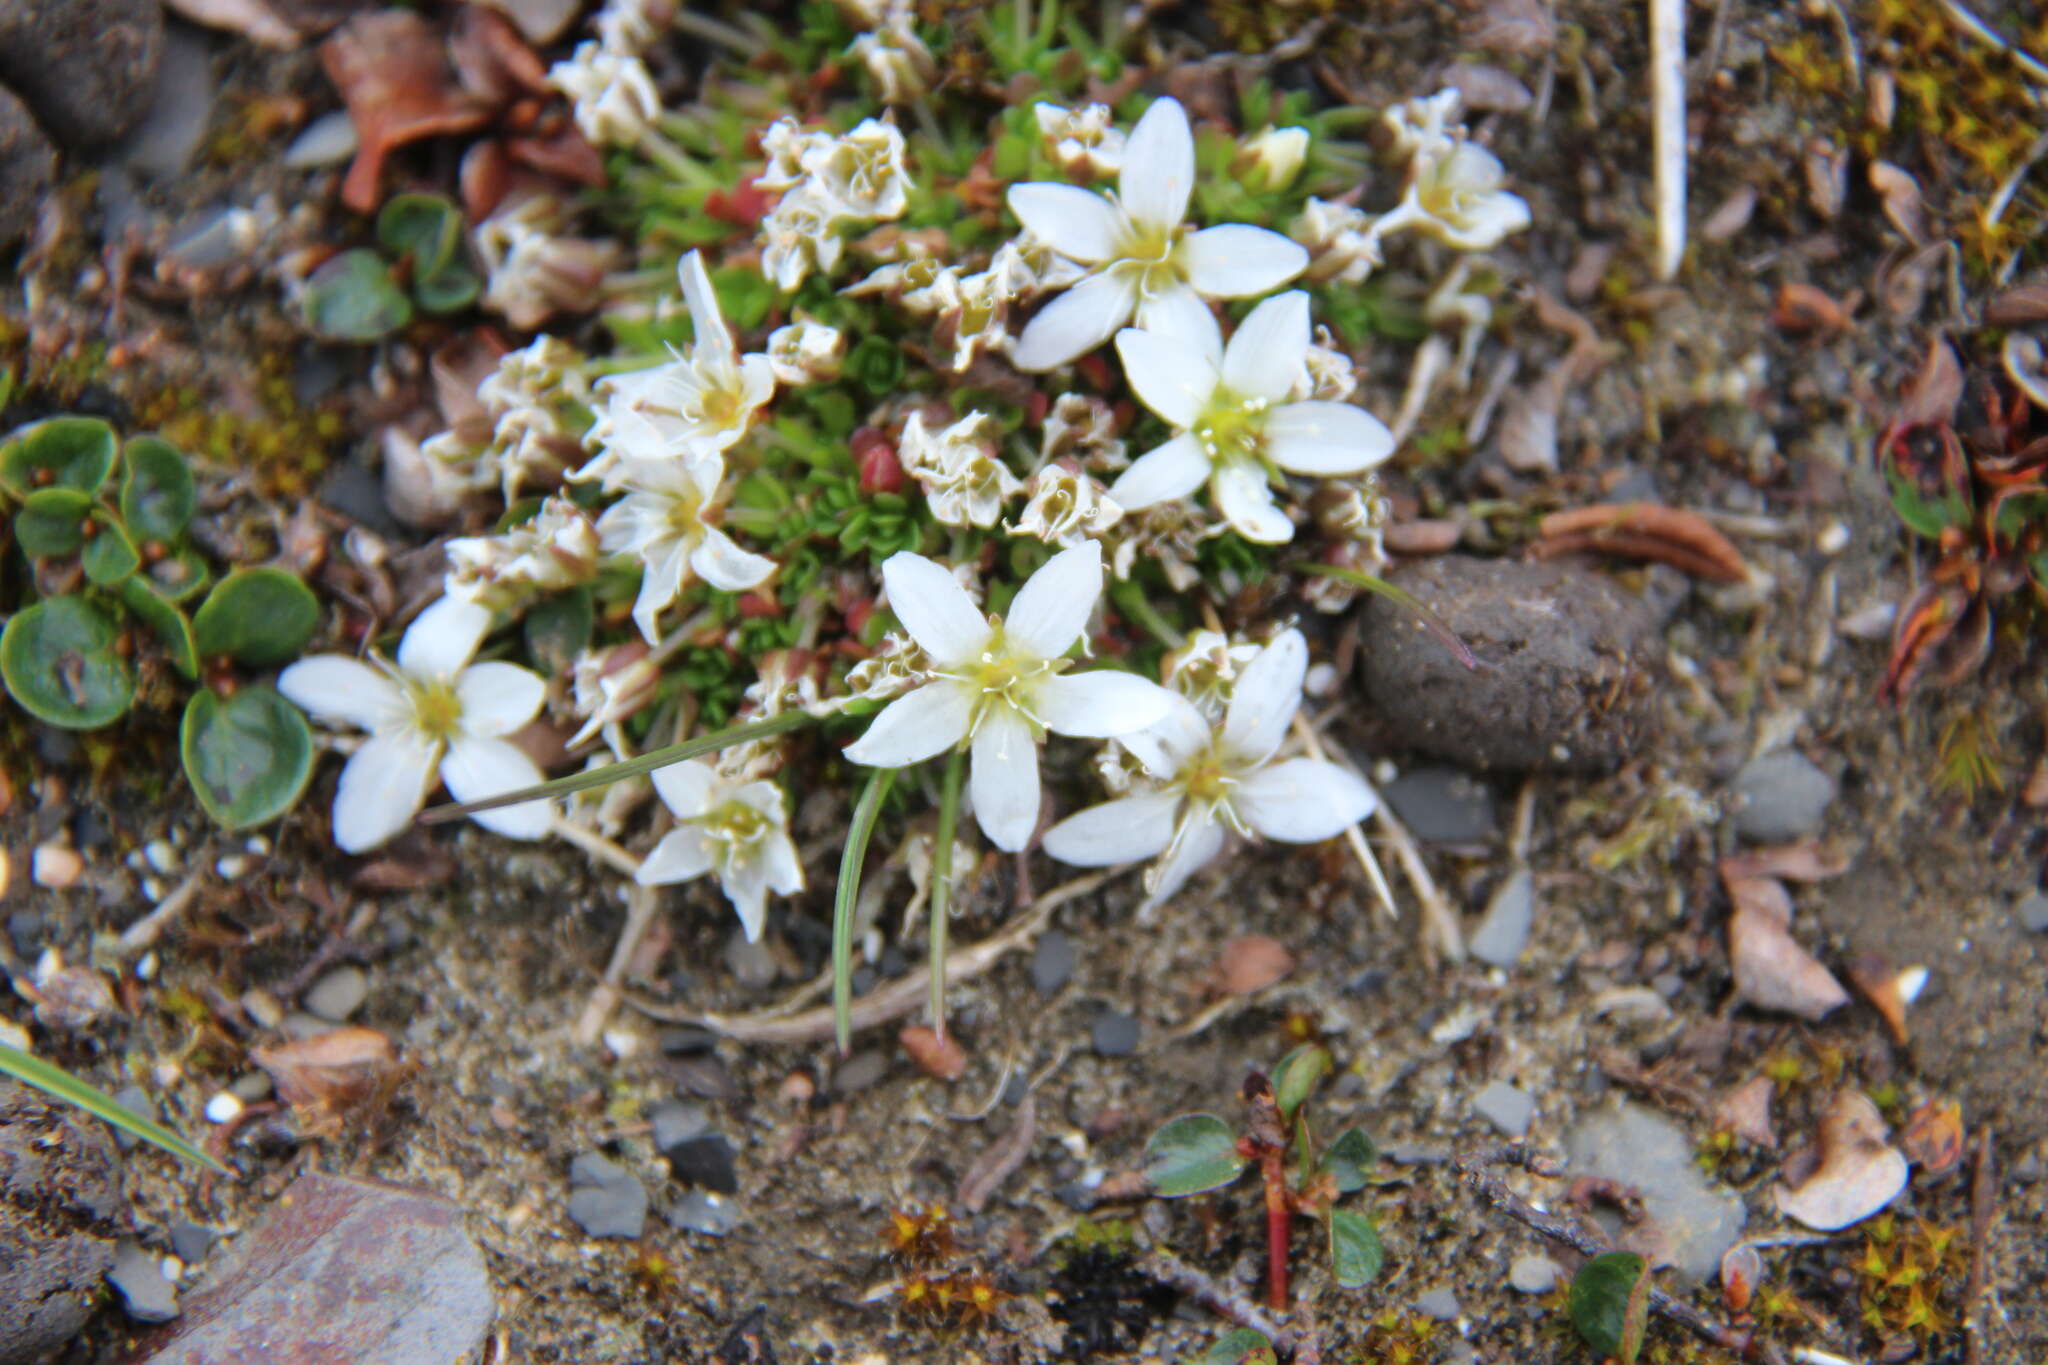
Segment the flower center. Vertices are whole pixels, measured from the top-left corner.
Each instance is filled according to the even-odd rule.
[[[1211,804],[1224,804],[1238,781],[1212,750],[1188,769],[1183,778],[1188,796],[1195,801]]]
[[[1184,229],[1177,227],[1170,229],[1126,221],[1118,248],[1117,270],[1135,276],[1140,296],[1146,298],[1159,296],[1179,286],[1182,272],[1176,258],[1177,248]]]
[[[460,731],[462,705],[451,683],[438,681],[412,684],[413,721],[418,730],[430,740],[446,743]]]
[[[723,846],[723,856],[728,862],[742,859],[773,830],[775,822],[755,807],[737,799],[729,799],[690,821],[701,827],[706,837]]]
[[[695,491],[674,494],[670,500],[667,515],[668,524],[678,538],[688,538],[701,534],[703,527],[703,500]]]
[[[1264,460],[1264,428],[1269,401],[1260,397],[1241,397],[1220,386],[1209,403],[1197,417],[1191,431],[1214,464],[1239,460]]]
[[[1027,651],[1017,649],[1009,642],[1001,623],[994,623],[988,640],[977,658],[962,665],[959,672],[947,674],[978,692],[969,732],[994,705],[1005,705],[1022,715],[1035,727],[1043,728],[1028,704],[1031,687],[1039,681],[1064,669],[1069,661],[1045,659]]]

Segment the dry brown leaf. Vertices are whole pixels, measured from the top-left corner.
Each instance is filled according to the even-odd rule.
[[[1817,139],[1809,146],[1802,163],[1807,186],[1809,203],[1822,218],[1832,221],[1840,212],[1847,195],[1850,154],[1847,149],[1837,149],[1824,140]]]
[[[1984,322],[1987,326],[2005,328],[2024,326],[2048,320],[2048,281],[2031,281],[2008,288],[1992,298],[1985,306]]]
[[[1815,1022],[1849,1001],[1849,996],[1836,978],[1792,937],[1787,928],[1768,915],[1744,911],[1738,906],[1728,925],[1729,952],[1736,990],[1740,998],[1759,1007],[1783,1011]]]
[[[1456,547],[1462,536],[1462,525],[1455,521],[1439,519],[1422,519],[1387,526],[1383,533],[1383,542],[1386,549],[1395,554],[1416,556],[1443,553]]]
[[[1936,270],[1954,248],[1948,241],[1938,241],[1911,251],[1881,266],[1874,284],[1876,296],[1888,314],[1896,320],[1906,320],[1917,316],[1924,304]]]
[[[956,1193],[958,1201],[970,1212],[979,1212],[1009,1175],[1016,1171],[1028,1156],[1035,1138],[1035,1097],[1028,1093],[1017,1109],[1017,1117],[1011,1129],[981,1153],[963,1175]]]
[[[460,91],[438,32],[420,15],[406,10],[385,10],[353,18],[324,40],[319,51],[323,68],[343,98],[358,136],[358,150],[342,185],[342,200],[352,211],[373,212],[381,201],[383,163],[395,147],[432,136],[476,130],[489,121],[490,107]]]
[[[1799,882],[1815,882],[1835,877],[1847,869],[1849,860],[1845,855],[1829,853],[1814,840],[1806,840],[1798,843],[1757,848],[1722,859],[1718,866],[1722,877],[1770,877]]]
[[[1903,1048],[1909,1041],[1905,1012],[1908,1002],[1903,994],[1898,971],[1881,954],[1866,954],[1857,958],[1849,967],[1849,980],[1879,1012],[1895,1042]]]
[[[398,1058],[387,1035],[366,1027],[348,1026],[272,1048],[257,1047],[251,1054],[257,1065],[269,1074],[280,1097],[290,1106],[307,1136],[330,1136],[339,1131],[342,1115],[385,1093],[411,1073],[412,1067]]]
[[[967,1067],[967,1055],[953,1034],[942,1036],[929,1026],[919,1024],[904,1027],[899,1034],[899,1041],[921,1070],[933,1077],[948,1081],[957,1080]]]
[[[1848,311],[1823,290],[1805,283],[1787,281],[1780,288],[1775,300],[1772,317],[1773,324],[1781,330],[1796,333],[1836,334],[1848,331],[1852,325]]]
[[[1955,1168],[1961,1159],[1966,1144],[1960,1104],[1950,1100],[1929,1100],[1916,1107],[1899,1133],[1899,1145],[1906,1157],[1927,1176],[1940,1176]]]
[[[259,45],[281,50],[296,48],[304,37],[299,30],[280,16],[265,0],[165,0],[166,7],[183,18],[206,27],[239,33]]]
[[[1502,404],[1497,448],[1503,461],[1511,468],[1521,472],[1544,472],[1557,470],[1559,463],[1558,418],[1562,386],[1555,382],[1541,381],[1529,385],[1517,386],[1508,393]]]
[[[1765,915],[1781,928],[1789,929],[1793,910],[1791,898],[1783,883],[1774,878],[1753,876],[1729,876],[1724,873],[1723,883],[1736,913]]]
[[[1700,514],[1647,501],[1593,505],[1551,513],[1539,522],[1539,539],[1529,548],[1532,556],[1541,559],[1584,550],[1663,562],[1703,578],[1723,582],[1741,582],[1749,577],[1749,567],[1731,542]]]
[[[1277,983],[1292,972],[1296,964],[1295,956],[1278,940],[1267,935],[1251,934],[1232,939],[1223,946],[1210,973],[1209,983],[1216,994],[1243,996],[1255,994]]]
[[[1880,160],[1872,162],[1868,171],[1868,182],[1880,196],[1884,215],[1899,232],[1915,245],[1922,243],[1926,235],[1926,212],[1917,180],[1907,171],[1889,162]]]
[[[1727,1093],[1714,1105],[1713,1118],[1716,1129],[1728,1131],[1748,1142],[1768,1150],[1776,1150],[1777,1138],[1771,1112],[1776,1085],[1769,1075],[1758,1075]]]
[[[1828,1112],[1821,1119],[1817,1141],[1819,1163],[1813,1173],[1795,1189],[1780,1183],[1774,1190],[1780,1212],[1817,1231],[1833,1231],[1854,1224],[1884,1208],[1905,1188],[1909,1173],[1905,1156],[1887,1144],[1885,1124],[1874,1103],[1859,1091],[1847,1089],[1838,1092]]]
[[[1548,51],[1555,43],[1555,25],[1547,5],[1541,0],[1486,0],[1485,5],[1466,22],[1465,36],[1475,46],[1498,53],[1522,56],[1536,55]]]
[[[1931,341],[1920,368],[1902,389],[1900,409],[1896,420],[1909,428],[1947,421],[1961,397],[1963,388],[1963,373],[1952,348],[1944,337],[1937,335]]]

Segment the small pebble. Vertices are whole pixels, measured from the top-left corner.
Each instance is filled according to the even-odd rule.
[[[1424,1315],[1446,1322],[1455,1320],[1462,1312],[1461,1306],[1451,1287],[1439,1286],[1424,1293],[1416,1301],[1415,1307]]]
[[[728,969],[740,984],[752,989],[761,989],[773,984],[780,975],[780,968],[765,942],[749,942],[742,933],[736,932],[728,941],[724,953],[724,959]]]
[[[1535,1112],[1535,1103],[1532,1097],[1504,1081],[1494,1081],[1477,1093],[1471,1101],[1473,1109],[1492,1124],[1506,1137],[1518,1139],[1526,1135]]]
[[[600,1039],[614,1058],[623,1060],[636,1054],[641,1048],[644,1041],[643,1035],[637,1030],[629,1027],[617,1027],[604,1030]]]
[[[251,860],[244,854],[231,854],[218,859],[215,865],[215,873],[225,881],[238,881],[248,873],[252,865]]]
[[[1092,1044],[1098,1054],[1107,1057],[1125,1057],[1135,1052],[1140,1038],[1140,1020],[1134,1015],[1106,1009],[1096,1017],[1091,1029]]]
[[[662,1029],[657,1036],[657,1046],[662,1053],[670,1055],[692,1055],[710,1052],[716,1044],[717,1036],[708,1029],[692,1026],[678,1026]]]
[[[709,1134],[681,1142],[665,1153],[674,1176],[678,1181],[729,1196],[738,1192],[736,1160],[732,1146],[722,1135]]]
[[[709,1128],[710,1119],[707,1107],[699,1103],[680,1101],[666,1101],[655,1106],[650,1113],[654,1146],[664,1154],[686,1141],[705,1135]]]
[[[711,1236],[726,1236],[737,1226],[739,1221],[739,1207],[736,1202],[708,1190],[696,1189],[686,1194],[667,1215],[667,1221],[675,1228]]]
[[[304,1008],[315,1016],[338,1023],[347,1021],[360,1007],[367,997],[369,982],[366,973],[354,966],[344,966],[322,976],[306,993],[302,1001]]]
[[[1072,939],[1062,931],[1056,929],[1043,932],[1035,946],[1031,966],[1031,975],[1035,989],[1042,995],[1053,995],[1071,978],[1077,962],[1077,954]]]
[[[159,838],[146,845],[142,851],[144,860],[150,868],[159,873],[167,875],[173,874],[180,870],[181,860],[179,853],[167,839]]]
[[[648,1195],[636,1174],[598,1153],[586,1151],[573,1159],[570,1170],[571,1193],[568,1205],[569,1216],[590,1236],[632,1239],[642,1235],[648,1209]]]
[[[243,992],[239,1001],[244,1011],[263,1028],[278,1028],[282,1023],[286,1014],[281,1003],[269,992],[256,987]]]
[[[229,1086],[229,1092],[246,1103],[253,1103],[267,1098],[272,1092],[272,1080],[265,1072],[258,1071],[242,1074]]]
[[[730,1072],[716,1056],[707,1054],[674,1059],[667,1065],[679,1095],[721,1100],[734,1098],[740,1091]]]
[[[1493,966],[1509,968],[1515,965],[1526,947],[1533,923],[1534,909],[1534,886],[1530,870],[1518,866],[1493,892],[1483,916],[1468,942],[1468,948],[1474,957]]]
[[[346,110],[335,110],[310,122],[285,151],[282,161],[287,168],[299,170],[314,169],[342,163],[353,156],[357,148],[357,135],[353,121]]]
[[[285,1015],[281,1024],[282,1031],[293,1041],[302,1041],[334,1031],[339,1026],[333,1022],[302,1011],[292,1011]]]
[[[4,1018],[0,1018],[0,1046],[10,1047],[19,1052],[27,1053],[32,1050],[32,1041],[26,1029]]]
[[[1443,844],[1480,844],[1493,840],[1497,826],[1493,794],[1487,784],[1455,768],[1432,766],[1413,769],[1381,789],[1390,807],[1418,840]]]
[[[147,1323],[162,1323],[175,1319],[179,1314],[174,1283],[165,1277],[163,1259],[137,1242],[124,1240],[117,1252],[114,1266],[108,1273],[108,1282],[120,1293],[124,1309],[132,1320]]]
[[[165,885],[160,879],[153,875],[145,875],[141,880],[140,884],[144,897],[153,904],[160,903],[168,891]]]
[[[157,1110],[151,1095],[138,1085],[130,1084],[114,1092],[112,1098],[118,1103],[138,1114],[153,1119],[157,1117]],[[132,1150],[139,1144],[139,1139],[122,1129],[114,1128],[113,1133],[114,1140],[121,1150]]]
[[[2030,932],[2048,932],[2048,893],[2036,891],[2021,899],[2016,908],[2016,912],[2023,927]]]
[[[1837,793],[1835,781],[1802,754],[1792,750],[1780,750],[1749,760],[1737,773],[1730,785],[1735,831],[1742,837],[1757,844],[1777,844],[1793,842],[1817,831]]]
[[[83,871],[83,860],[74,850],[62,844],[46,843],[36,846],[31,857],[31,878],[38,886],[54,890],[67,889],[77,882]]]
[[[133,970],[136,979],[145,982],[153,980],[156,976],[161,964],[158,954],[153,950],[146,953],[137,962]]]
[[[880,1080],[886,1072],[888,1059],[885,1054],[877,1050],[867,1050],[855,1054],[835,1069],[832,1076],[831,1087],[834,1092],[842,1095],[854,1093],[870,1087]]]
[[[248,853],[259,857],[268,856],[272,850],[272,845],[266,836],[255,835],[245,841],[244,848]]]
[[[173,1250],[186,1265],[195,1265],[204,1260],[209,1253],[215,1239],[214,1230],[190,1221],[173,1223],[169,1230],[169,1236]]]
[[[1519,1292],[1532,1295],[1549,1293],[1558,1285],[1563,1273],[1557,1262],[1539,1253],[1526,1253],[1516,1257],[1509,1267],[1509,1284]]]
[[[221,1092],[209,1099],[204,1110],[205,1117],[211,1122],[217,1124],[224,1124],[232,1121],[242,1113],[245,1104],[231,1092]]]

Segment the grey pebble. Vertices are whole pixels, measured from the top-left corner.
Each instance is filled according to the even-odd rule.
[[[368,994],[369,982],[366,973],[354,966],[345,966],[324,974],[306,993],[302,1002],[305,1009],[316,1016],[337,1023],[345,1022],[360,1008]]]
[[[568,1206],[569,1216],[591,1237],[636,1238],[642,1234],[648,1210],[648,1195],[636,1174],[596,1152],[585,1152],[574,1158],[570,1170],[571,1193]]]
[[[357,150],[358,140],[353,120],[345,109],[337,109],[314,120],[305,127],[287,148],[282,157],[282,164],[289,169],[306,170],[339,164],[350,159]]]
[[[57,152],[20,100],[8,91],[0,87],[0,185],[6,185],[6,193],[0,196],[0,251],[5,249],[26,232],[35,219],[41,196],[54,177]]]
[[[698,1055],[672,1059],[667,1066],[679,1095],[721,1100],[734,1098],[738,1093],[738,1087],[729,1070],[716,1056]]]
[[[1426,842],[1445,844],[1472,844],[1492,841],[1497,825],[1492,791],[1485,783],[1455,768],[1430,766],[1413,769],[1381,788],[1381,794],[1415,837]]]
[[[153,1119],[158,1118],[158,1111],[152,1096],[139,1085],[130,1084],[114,1092],[113,1097],[118,1103],[140,1115]],[[138,1145],[139,1139],[124,1130],[112,1129],[112,1135],[118,1147],[123,1151],[132,1150]]]
[[[1077,962],[1077,953],[1071,937],[1056,928],[1042,934],[1034,948],[1031,966],[1031,975],[1034,987],[1042,995],[1052,995],[1062,988],[1072,976]]]
[[[1473,1096],[1471,1103],[1473,1109],[1492,1124],[1504,1136],[1518,1139],[1526,1135],[1535,1113],[1535,1102],[1531,1096],[1514,1086],[1502,1081],[1493,1081]]]
[[[216,1238],[214,1231],[206,1226],[188,1221],[181,1221],[170,1225],[169,1236],[173,1252],[190,1267],[206,1259]]]
[[[717,1193],[731,1195],[739,1192],[735,1155],[730,1143],[720,1135],[708,1134],[681,1142],[665,1153],[674,1176],[679,1181]]]
[[[694,1189],[684,1196],[666,1216],[669,1223],[680,1230],[721,1237],[727,1235],[738,1225],[740,1209],[735,1201],[704,1189]]]
[[[124,1241],[117,1251],[114,1265],[107,1275],[108,1282],[120,1293],[124,1309],[130,1318],[143,1323],[161,1323],[171,1321],[179,1315],[175,1286],[162,1276],[162,1257],[136,1241]]]
[[[713,1050],[718,1036],[705,1028],[690,1026],[678,1026],[662,1029],[657,1036],[657,1046],[662,1053],[677,1056],[707,1053]]]
[[[1140,1038],[1140,1021],[1133,1015],[1113,1010],[1105,1010],[1096,1017],[1091,1030],[1091,1040],[1096,1053],[1106,1057],[1125,1057],[1135,1052]]]
[[[1645,1210],[1667,1237],[1672,1265],[1685,1280],[1702,1282],[1717,1271],[1720,1257],[1741,1233],[1745,1219],[1744,1204],[1734,1193],[1711,1185],[1694,1161],[1694,1146],[1684,1131],[1660,1115],[1636,1105],[1620,1102],[1586,1115],[1563,1137],[1573,1174],[1606,1177],[1641,1189]]]
[[[1556,1287],[1564,1273],[1556,1261],[1539,1253],[1525,1253],[1514,1258],[1509,1269],[1509,1284],[1518,1292],[1534,1295],[1548,1293]]]
[[[751,989],[761,989],[773,984],[780,976],[780,968],[765,942],[749,942],[743,933],[736,931],[728,940],[724,953],[724,960],[728,969],[740,984]]]
[[[2016,908],[2017,915],[2023,927],[2030,932],[2048,932],[2048,894],[2036,890],[2020,900]]]
[[[1438,1286],[1423,1293],[1415,1302],[1417,1310],[1430,1317],[1442,1321],[1454,1321],[1463,1311],[1454,1292],[1447,1286]]]
[[[1836,794],[1836,782],[1807,758],[1794,750],[1780,750],[1751,759],[1738,771],[1730,785],[1735,831],[1743,838],[1762,845],[1795,841],[1817,830]]]
[[[663,1154],[686,1141],[702,1136],[710,1127],[710,1118],[707,1108],[699,1102],[667,1101],[655,1106],[650,1114],[654,1146]]]
[[[1493,966],[1510,968],[1521,958],[1531,932],[1535,908],[1533,878],[1527,867],[1517,867],[1495,888],[1480,922],[1471,935],[1467,946],[1474,957]]]
[[[218,90],[212,73],[210,43],[195,30],[174,25],[166,33],[154,97],[146,113],[118,152],[121,162],[148,179],[159,180],[181,175],[188,169],[205,135],[216,103]]]
[[[331,1021],[303,1011],[291,1011],[284,1016],[280,1027],[290,1040],[302,1041],[334,1031],[339,1025]]]
[[[842,1095],[854,1093],[874,1085],[886,1072],[888,1060],[885,1054],[877,1050],[865,1050],[855,1054],[834,1069],[831,1080],[831,1087],[834,1092]]]
[[[242,1073],[227,1087],[235,1097],[245,1102],[252,1103],[268,1098],[274,1089],[271,1079],[264,1071]]]

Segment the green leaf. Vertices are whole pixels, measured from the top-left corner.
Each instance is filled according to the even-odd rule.
[[[172,553],[147,566],[145,573],[152,587],[168,601],[181,603],[191,598],[204,588],[210,576],[206,562],[188,545],[180,545]]]
[[[48,419],[17,431],[0,454],[0,487],[20,498],[39,487],[60,487],[88,494],[98,492],[112,470],[116,453],[116,435],[110,424],[95,418],[69,416]]]
[[[835,1036],[842,1057],[850,1050],[851,1016],[851,946],[860,879],[872,833],[897,770],[879,766],[871,771],[856,802],[842,856],[835,892],[832,953]]]
[[[1972,504],[1966,488],[1952,485],[1926,491],[1895,461],[1885,461],[1884,473],[1891,490],[1892,503],[1897,515],[1908,528],[1922,537],[1938,540],[1945,529],[1966,527],[1972,515]]]
[[[1385,1256],[1380,1237],[1370,1218],[1363,1214],[1347,1210],[1332,1210],[1329,1215],[1329,1238],[1333,1275],[1342,1288],[1358,1288],[1370,1283],[1379,1275]]]
[[[404,328],[412,320],[412,305],[376,252],[364,247],[339,254],[319,267],[307,281],[304,297],[304,321],[309,330],[323,339],[365,343],[379,340]]]
[[[595,611],[592,593],[588,587],[576,587],[546,597],[527,610],[523,625],[524,640],[528,654],[544,673],[562,672],[589,643],[595,626]]]
[[[170,543],[184,532],[196,508],[196,491],[192,472],[182,452],[156,436],[142,435],[131,438],[124,447],[125,473],[120,495],[120,514],[130,534],[138,540]]]
[[[1249,1328],[1238,1328],[1212,1344],[1191,1361],[1189,1365],[1277,1365],[1277,1356],[1268,1338],[1256,1330]]]
[[[231,1174],[220,1162],[153,1120],[131,1110],[95,1086],[47,1062],[9,1046],[0,1043],[0,1072],[82,1109],[109,1124],[174,1155],[222,1175]]]
[[[392,257],[411,256],[414,278],[423,279],[439,273],[453,262],[461,244],[463,221],[460,209],[448,199],[433,194],[409,193],[392,197],[379,212],[376,228],[378,241]]]
[[[1323,1155],[1318,1169],[1333,1176],[1339,1195],[1354,1192],[1367,1184],[1378,1157],[1376,1145],[1362,1130],[1354,1128],[1343,1132]]]
[[[1277,1107],[1284,1118],[1291,1118],[1327,1074],[1332,1070],[1334,1062],[1329,1050],[1318,1044],[1306,1044],[1287,1053],[1276,1066],[1272,1075]]]
[[[1642,1256],[1628,1252],[1610,1252],[1589,1260],[1575,1275],[1568,1292],[1567,1311],[1584,1342],[1599,1355],[1632,1362],[1640,1347],[1647,1304],[1646,1262]]]
[[[1250,1161],[1238,1151],[1236,1134],[1222,1118],[1207,1114],[1186,1114],[1168,1121],[1152,1135],[1146,1146],[1148,1161],[1145,1173],[1156,1194],[1166,1197],[1181,1197],[1219,1188],[1236,1179]]]
[[[272,820],[291,808],[306,787],[313,763],[313,736],[302,713],[271,688],[252,685],[223,700],[209,689],[196,692],[187,704],[180,730],[181,755],[188,779],[208,814],[225,829],[242,829]]]
[[[235,569],[217,585],[197,611],[193,621],[196,643],[203,658],[227,656],[248,667],[268,667],[299,656],[318,625],[321,613],[317,598],[296,576],[275,567]]]
[[[414,283],[414,298],[422,310],[434,316],[457,312],[470,306],[480,294],[483,282],[480,276],[467,266],[458,262],[447,265],[432,274],[417,278]]]
[[[765,321],[776,300],[776,288],[758,269],[733,267],[711,271],[713,286],[725,319],[743,333],[751,330]]]
[[[79,596],[62,596],[41,601],[13,615],[0,637],[0,678],[18,703],[41,721],[66,729],[91,729],[110,723],[127,710],[133,700],[134,682],[129,664],[115,651],[118,629],[99,609]]]
[[[95,532],[84,546],[81,562],[88,578],[95,584],[104,587],[118,584],[133,575],[140,564],[140,557],[125,531],[110,515],[102,512],[96,520]]]
[[[28,494],[14,519],[14,537],[23,553],[33,558],[71,555],[78,552],[84,544],[84,522],[94,506],[90,495],[70,488],[53,486],[38,489]]]
[[[182,610],[159,594],[141,576],[131,576],[120,583],[117,593],[128,610],[155,634],[164,646],[177,670],[188,679],[196,679],[199,674],[200,660],[191,624]]]

